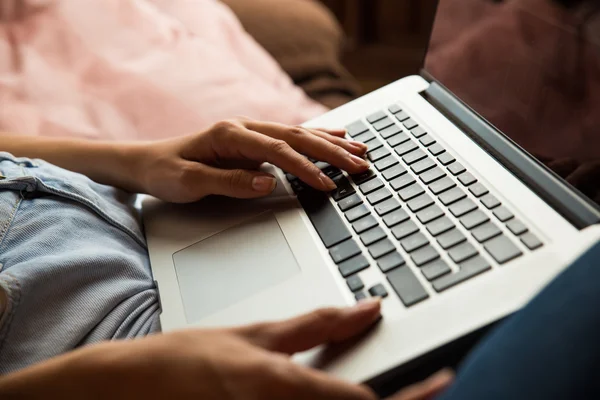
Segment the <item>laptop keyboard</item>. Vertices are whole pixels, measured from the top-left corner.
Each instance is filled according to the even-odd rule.
[[[435,135],[422,127],[399,105],[391,105],[389,109],[372,114],[347,126],[348,134],[355,140],[363,142],[369,147],[367,157],[373,165],[368,171],[357,175],[349,176],[327,163],[311,160],[337,184],[337,189],[329,194],[313,190],[294,176],[288,174],[287,178],[340,273],[357,300],[372,296],[388,297],[386,287],[380,283],[366,289],[358,273],[369,268],[378,268],[395,293],[407,308],[429,298],[428,285],[436,292],[442,292],[492,269],[524,255],[525,251],[533,251],[543,246],[543,242],[496,197],[441,144],[437,142]],[[480,251],[474,243],[480,243],[484,250]],[[367,255],[377,264],[372,265]]]

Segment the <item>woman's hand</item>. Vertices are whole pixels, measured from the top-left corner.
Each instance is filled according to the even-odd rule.
[[[338,342],[359,334],[376,322],[381,315],[378,301],[370,301],[348,309],[325,309],[283,322],[257,324],[240,328],[213,330],[190,330],[154,336],[138,340],[106,343],[85,348],[13,374],[0,377],[0,398],[41,398],[129,399],[134,398],[157,399],[250,400],[300,399],[323,400],[377,400],[377,396],[367,387],[346,382],[312,369],[293,363],[288,355],[326,343]],[[452,375],[445,373],[403,391],[389,400],[429,400],[450,383]]]
[[[261,164],[268,162],[296,176],[318,190],[333,190],[336,185],[306,158],[309,157],[324,161],[351,173],[362,172],[368,168],[368,163],[362,158],[367,150],[366,145],[344,139],[345,131],[325,131],[243,119],[235,119],[218,123],[206,131],[185,137],[139,145],[133,153],[137,162],[132,178],[137,181],[141,191],[171,202],[183,203],[195,201],[212,194],[241,198],[254,198],[266,196],[274,190],[276,183],[275,177],[258,170]]]

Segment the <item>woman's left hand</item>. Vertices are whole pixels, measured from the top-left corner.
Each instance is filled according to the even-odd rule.
[[[255,121],[243,118],[220,122],[202,132],[185,137],[136,145],[134,152],[136,160],[132,177],[141,191],[170,202],[183,203],[196,201],[210,195],[221,195],[238,198],[258,198],[270,194],[276,186],[275,177],[258,170],[261,164],[268,162],[298,177],[309,185],[319,190],[326,191],[335,189],[333,181],[322,173],[307,157],[318,159],[352,173],[362,172],[368,168],[368,162],[363,158],[368,148],[365,144],[344,139],[345,130],[318,130],[280,124]]]

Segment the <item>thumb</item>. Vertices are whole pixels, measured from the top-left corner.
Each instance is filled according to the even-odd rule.
[[[241,198],[246,199],[263,197],[272,193],[276,186],[276,180],[272,175],[257,171],[238,169],[232,169],[230,170],[204,166],[203,176],[205,189],[208,193],[236,198]]]
[[[351,308],[333,308],[321,309],[305,315],[282,322],[259,324],[239,329],[239,333],[254,344],[271,351],[291,354],[304,351],[325,343],[338,342],[351,338],[363,332],[371,326],[380,318],[380,299],[375,299],[366,300]]]

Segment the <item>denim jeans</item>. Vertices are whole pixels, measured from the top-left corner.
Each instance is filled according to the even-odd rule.
[[[600,242],[560,275],[526,306],[503,322],[473,350],[459,370],[455,384],[438,400],[499,400],[596,399],[600,397]]]
[[[105,340],[134,338],[159,331],[159,305],[157,291],[153,281],[143,233],[133,205],[134,197],[116,189],[98,184],[81,175],[67,171],[39,160],[17,159],[6,153],[0,153],[0,287],[7,294],[8,302],[0,318],[0,373],[8,373],[85,345]]]

